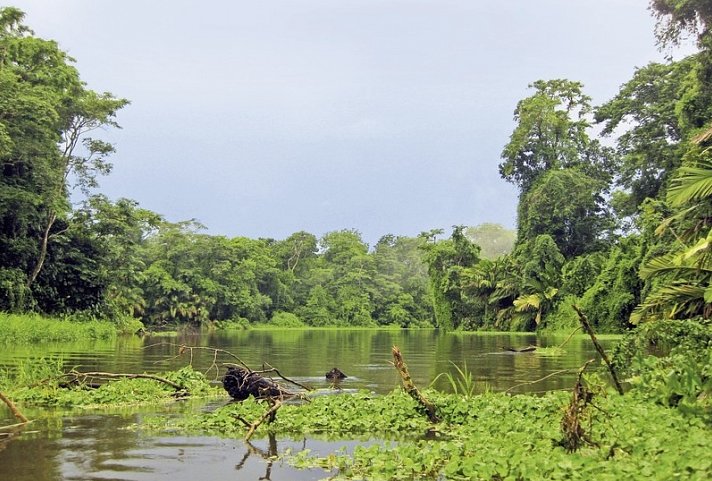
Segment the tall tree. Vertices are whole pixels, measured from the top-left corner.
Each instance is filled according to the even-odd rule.
[[[685,121],[681,118],[682,98],[687,102],[695,95],[698,60],[694,55],[681,61],[667,64],[652,63],[636,71],[632,79],[624,84],[616,96],[596,110],[595,120],[603,125],[602,135],[609,136],[617,134],[616,142],[621,161],[616,176],[616,184],[624,190],[616,198],[615,208],[623,217],[635,214],[646,198],[658,199],[663,195],[670,175],[680,164],[685,147],[680,144],[685,135]],[[620,128],[626,129],[620,134]]]
[[[541,174],[549,170],[576,167],[591,177],[608,181],[612,163],[610,149],[603,148],[599,142],[590,138],[587,132],[590,126],[588,117],[591,112],[590,98],[584,94],[581,83],[563,79],[547,80],[538,80],[528,87],[535,89],[534,94],[520,101],[514,112],[514,120],[518,123],[501,155],[503,161],[499,166],[500,175],[506,180],[518,186],[522,192],[527,192]]]
[[[519,244],[545,234],[551,236],[563,255],[568,259],[601,249],[611,234],[614,224],[602,194],[605,184],[582,173],[576,169],[570,168],[561,170],[552,170],[541,175],[529,191],[523,194],[519,206],[518,220],[519,224],[518,239]]]
[[[113,150],[111,144],[89,137],[88,133],[101,127],[116,126],[114,119],[117,111],[127,104],[127,100],[114,98],[110,93],[98,94],[86,88],[70,58],[53,42],[34,37],[30,29],[23,25],[24,14],[18,9],[8,7],[0,9],[0,121],[0,160],[3,172],[0,202],[0,221],[7,227],[0,241],[11,254],[3,259],[2,269],[24,272],[27,289],[33,285],[43,267],[51,240],[63,234],[67,223],[57,224],[58,220],[65,219],[70,211],[69,195],[72,185],[85,190],[96,186],[96,176],[111,170],[106,158]]]

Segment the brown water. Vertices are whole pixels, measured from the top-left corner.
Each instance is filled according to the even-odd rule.
[[[416,384],[427,387],[441,372],[457,373],[454,364],[471,372],[478,388],[519,393],[571,388],[577,367],[597,355],[588,340],[580,337],[568,341],[561,356],[545,356],[535,353],[512,353],[504,351],[503,347],[552,346],[560,344],[564,339],[515,334],[446,334],[435,331],[287,330],[281,331],[248,331],[175,337],[154,337],[121,339],[115,342],[105,342],[5,348],[0,354],[0,367],[11,369],[20,362],[28,362],[42,356],[58,356],[70,368],[116,372],[158,372],[191,364],[217,380],[223,369],[220,362],[236,362],[227,355],[207,349],[189,349],[179,356],[179,345],[200,346],[228,350],[254,369],[267,361],[287,377],[314,387],[326,387],[325,372],[336,366],[349,376],[341,385],[347,389],[367,389],[379,393],[390,391],[398,384],[398,377],[390,362],[392,345],[400,347]],[[316,440],[258,439],[249,444],[242,441],[200,437],[150,437],[133,428],[147,412],[128,412],[67,414],[59,412],[52,416],[27,410],[28,417],[44,419],[30,425],[13,437],[0,438],[0,481],[31,480],[160,480],[183,481],[230,479],[312,480],[326,478],[330,474],[320,470],[296,470],[273,458],[287,448],[294,452],[305,448],[324,455],[340,448],[352,449],[354,441],[335,443]],[[167,415],[179,415],[182,410],[206,407],[187,403],[177,403],[161,410]],[[13,423],[10,413],[0,406],[0,426]],[[563,370],[571,370],[533,384],[525,384]],[[441,376],[436,386],[447,390],[446,380]]]

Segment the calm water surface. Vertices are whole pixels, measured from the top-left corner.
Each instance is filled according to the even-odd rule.
[[[471,372],[479,388],[518,393],[571,388],[575,372],[558,374],[535,384],[524,384],[563,370],[575,370],[587,360],[597,356],[589,340],[580,337],[569,340],[562,356],[507,352],[502,348],[534,345],[542,347],[559,345],[565,339],[516,334],[447,334],[436,331],[287,330],[283,331],[245,331],[173,337],[122,338],[115,342],[10,347],[0,351],[0,368],[12,369],[22,362],[36,362],[38,357],[59,356],[67,367],[114,372],[158,372],[182,367],[190,363],[217,381],[223,373],[221,363],[236,361],[214,348],[230,351],[255,370],[266,361],[287,377],[316,388],[328,387],[323,374],[336,366],[349,376],[341,385],[348,389],[367,389],[379,393],[388,392],[398,385],[398,376],[390,362],[392,345],[399,345],[416,384],[426,387],[442,372],[456,373],[454,364]],[[169,480],[173,481],[270,479],[275,481],[324,479],[330,474],[320,470],[296,470],[272,458],[287,449],[295,452],[306,448],[315,453],[329,453],[341,448],[350,449],[357,443],[347,441],[335,443],[316,440],[258,439],[249,444],[242,441],[200,437],[149,437],[134,429],[146,412],[60,414],[34,423],[12,438],[0,438],[0,481],[31,480]],[[162,410],[167,415],[180,415],[181,410],[214,408],[187,403],[178,403]],[[14,422],[6,409],[0,406],[0,426]],[[179,345],[212,348],[187,350],[179,355]],[[446,390],[446,380],[442,376],[435,385]],[[40,418],[39,413],[28,412],[29,417]]]

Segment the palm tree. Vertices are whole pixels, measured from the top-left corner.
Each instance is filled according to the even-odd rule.
[[[696,163],[680,167],[667,192],[667,200],[670,205],[682,209],[678,213],[663,221],[655,232],[659,235],[670,229],[677,240],[674,250],[664,255],[652,259],[644,265],[640,272],[640,277],[645,281],[660,281],[643,302],[631,313],[631,322],[635,323],[658,318],[689,318],[698,316],[709,317],[712,312],[712,228],[712,154],[708,147],[697,154]],[[679,233],[675,229],[676,225],[681,229]]]

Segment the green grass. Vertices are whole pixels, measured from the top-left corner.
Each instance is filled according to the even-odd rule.
[[[0,312],[0,344],[27,344],[49,342],[86,340],[87,339],[111,339],[117,337],[117,329],[115,324],[105,321],[91,321],[81,322],[64,319],[46,317],[35,314],[10,314]]]

